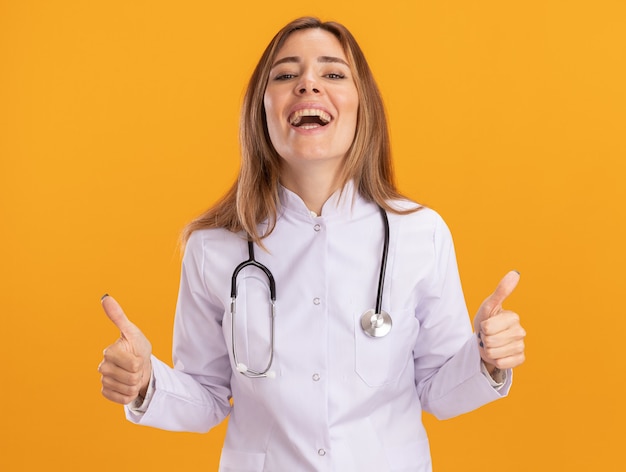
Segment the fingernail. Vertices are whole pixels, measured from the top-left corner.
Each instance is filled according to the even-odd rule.
[[[100,302],[101,302],[107,297],[110,295],[107,293],[106,293],[101,297]]]
[[[521,274],[518,270],[514,270],[514,273],[515,271],[518,275],[522,275]]]
[[[479,345],[480,345],[481,348],[484,348],[484,343],[481,341]]]

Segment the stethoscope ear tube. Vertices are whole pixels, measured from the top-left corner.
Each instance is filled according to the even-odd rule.
[[[258,268],[264,272],[268,278],[270,293],[270,298],[274,303],[276,300],[276,284],[272,273],[267,267],[255,260],[253,242],[249,239],[248,246],[249,258],[245,261],[241,262],[235,269],[231,278],[231,300],[235,299],[237,295],[237,277],[240,271],[246,267],[251,266]]]
[[[254,259],[254,253],[253,242],[249,239],[248,244],[249,259],[236,266],[231,279],[231,302],[230,306],[231,320],[231,336],[233,359],[237,371],[246,376],[252,378],[275,378],[275,373],[270,370],[273,361],[274,347],[274,323],[276,311],[276,289],[274,277],[269,269]],[[268,361],[265,368],[260,371],[249,369],[245,364],[238,361],[236,342],[236,320],[237,276],[242,269],[249,266],[253,266],[263,271],[268,278],[270,293],[270,352]]]

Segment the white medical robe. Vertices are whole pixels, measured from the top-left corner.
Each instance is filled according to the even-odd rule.
[[[375,305],[384,233],[379,208],[360,197],[349,183],[340,199],[338,192],[327,201],[319,217],[312,215],[297,195],[281,187],[281,206],[275,231],[263,241],[268,251],[255,247],[256,258],[270,269],[276,281],[275,349],[272,368],[276,378],[248,378],[235,370],[232,353],[230,303],[231,277],[235,266],[249,257],[244,237],[221,229],[194,231],[185,250],[174,332],[174,369],[153,357],[154,394],[145,413],[137,414],[127,408],[128,420],[168,430],[206,431],[230,415],[220,463],[220,472],[287,471],[362,472],[366,471],[425,472],[432,470],[428,442],[421,418],[423,409],[443,419],[462,414],[507,394],[512,375],[501,390],[496,391],[481,372],[479,353],[466,308],[449,230],[438,214],[427,208],[405,216],[389,213],[390,243],[382,306],[391,316],[394,324],[387,337],[369,338],[361,329],[360,316]],[[263,369],[269,356],[269,294],[267,278],[259,269],[247,268],[238,275],[235,334],[239,361],[254,369]],[[410,208],[410,202],[397,202],[398,207]]]

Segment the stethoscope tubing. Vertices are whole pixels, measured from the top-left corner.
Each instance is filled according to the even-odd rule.
[[[230,308],[231,314],[231,337],[233,356],[233,360],[238,371],[247,376],[253,378],[260,378],[269,376],[271,366],[273,362],[274,348],[274,324],[276,312],[276,284],[272,273],[267,267],[255,260],[253,242],[249,239],[248,248],[249,258],[238,265],[235,269],[231,281],[231,304]],[[257,371],[249,368],[238,360],[236,344],[236,324],[235,320],[236,314],[237,278],[238,273],[243,269],[250,266],[255,267],[263,271],[267,277],[269,282],[271,311],[270,314],[270,353],[268,362],[265,368],[261,371]]]
[[[381,265],[379,277],[375,310],[375,314],[380,314],[382,309],[382,304],[384,285],[384,280],[386,272],[387,261],[388,257],[389,243],[390,232],[388,219],[386,211],[381,207],[379,207],[384,226],[384,240],[381,261]]]
[[[255,260],[253,243],[250,239],[248,242],[248,248],[249,258],[238,265],[234,271],[231,280],[231,299],[236,298],[237,290],[237,277],[239,272],[246,267],[253,266],[262,270],[268,278],[270,287],[270,298],[274,303],[276,300],[276,284],[272,273],[267,267]]]
[[[231,280],[231,337],[233,358],[237,371],[246,376],[252,378],[273,377],[274,373],[270,371],[273,360],[275,331],[274,327],[276,311],[276,284],[272,273],[267,267],[255,260],[253,242],[248,239],[248,250],[249,258],[235,267]],[[268,363],[264,369],[258,371],[249,368],[238,360],[236,342],[236,320],[237,276],[241,270],[250,266],[255,267],[263,271],[268,278],[269,284],[271,309],[270,310],[270,351]],[[383,337],[391,330],[392,321],[388,313],[382,311],[382,305],[384,285],[388,255],[390,234],[388,217],[386,211],[379,206],[380,212],[384,227],[384,240],[376,298],[375,310],[369,310],[364,313],[361,319],[361,325],[366,335],[373,337]]]

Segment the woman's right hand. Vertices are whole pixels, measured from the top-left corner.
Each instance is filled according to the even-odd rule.
[[[121,307],[114,298],[106,295],[102,298],[102,305],[106,314],[120,331],[120,338],[114,343],[106,348],[103,353],[103,359],[97,370],[102,374],[101,380],[103,396],[111,401],[122,404],[128,404],[135,400],[138,396],[145,397],[151,375],[151,344],[139,329],[133,323],[128,320]]]

